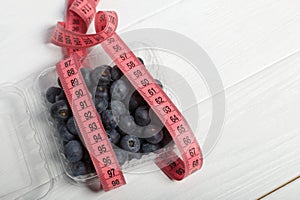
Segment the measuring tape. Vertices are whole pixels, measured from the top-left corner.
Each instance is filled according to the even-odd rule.
[[[57,45],[68,49],[70,56],[66,59],[58,63],[56,67],[69,103],[73,112],[84,141],[89,152],[101,183],[105,191],[111,190],[120,186],[126,184],[124,177],[115,155],[89,93],[79,69],[81,65],[80,60],[85,58],[79,56],[84,54],[82,50],[100,44],[107,53],[149,105],[164,124],[172,137],[178,149],[182,159],[172,150],[161,154],[155,160],[156,165],[171,179],[176,180],[181,180],[196,171],[202,167],[203,159],[200,147],[187,121],[140,61],[116,33],[118,18],[115,12],[94,12],[98,1],[92,0],[70,0],[68,6],[72,11],[75,18],[81,18],[80,24],[87,26],[80,31],[85,31],[90,23],[93,16],[95,16],[95,24],[96,34],[85,34],[81,32],[75,32],[69,29],[65,23],[58,23],[52,35],[52,42]],[[73,52],[75,50],[81,52],[78,54]]]

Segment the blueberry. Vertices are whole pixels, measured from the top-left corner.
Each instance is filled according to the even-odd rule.
[[[68,120],[66,125],[68,130],[70,130],[68,131],[74,135],[78,135],[78,132],[76,128],[75,121],[73,117],[70,117]]]
[[[138,92],[139,91],[135,91],[135,93],[134,91],[129,101],[129,109],[130,113],[133,113],[137,107],[143,105],[147,105],[146,101],[143,98]]]
[[[74,135],[71,134],[68,130],[65,124],[63,123],[58,123],[57,128],[58,132],[60,136],[64,142],[68,142],[74,139],[75,138]]]
[[[159,127],[155,125],[150,125],[146,127],[145,126],[144,132],[144,136],[146,141],[153,144],[157,144],[162,141],[163,137],[163,132],[160,127]]]
[[[147,106],[141,106],[137,108],[134,113],[134,119],[136,124],[140,126],[146,126],[150,124],[151,120],[149,114],[149,107]]]
[[[83,156],[82,161],[88,164],[92,163],[92,161],[88,151],[85,149],[84,148],[84,152]]]
[[[119,144],[121,148],[125,150],[130,152],[134,152],[136,153],[140,150],[141,146],[141,142],[139,138],[133,135],[126,135],[122,137]]]
[[[68,106],[67,102],[65,100],[62,100],[58,101],[51,106],[50,111],[52,118],[57,120],[59,121],[63,121],[68,119],[71,114],[71,111]]]
[[[146,141],[147,141],[152,144],[157,144],[161,142],[163,138],[163,134],[164,133],[160,132],[159,133],[151,137],[147,138],[146,137]]]
[[[144,65],[144,61],[139,57],[137,57],[142,64]]]
[[[132,95],[129,101],[129,111],[130,113],[134,113],[134,112],[139,105],[137,101],[134,97],[133,95]]]
[[[132,116],[130,115],[128,115],[124,114],[126,115],[122,115],[119,117],[119,121],[118,126],[120,130],[121,128],[122,132],[124,132],[128,134],[134,132],[137,126],[136,125]]]
[[[118,149],[114,149],[115,154],[119,163],[121,166],[128,160],[128,156],[126,152],[124,150]]]
[[[83,157],[83,149],[80,142],[76,140],[70,140],[64,147],[64,153],[66,157],[70,162],[74,163],[80,161]]]
[[[96,97],[95,102],[95,106],[96,108],[98,113],[100,114],[108,108],[108,100],[106,98]]]
[[[88,169],[88,173],[94,173],[96,171],[91,158],[87,150],[85,150],[84,153],[82,160],[82,162],[86,163],[86,165]]]
[[[102,85],[106,85],[110,83],[111,79],[111,67],[107,65],[103,65],[101,66],[100,66],[94,69],[94,70],[91,76],[92,81],[96,84]]]
[[[106,132],[111,143],[117,144],[119,141],[121,137],[119,133],[118,133],[116,129],[112,129],[114,130],[109,130]]]
[[[155,80],[160,87],[163,88],[163,86],[161,82],[162,81],[157,80],[156,78]]]
[[[118,117],[114,115],[113,114],[112,110],[105,110],[101,115],[102,122],[104,126],[105,129],[107,130],[111,130],[116,128],[118,123]]]
[[[133,93],[134,98],[137,102],[139,106],[143,105],[147,105],[146,101],[144,99],[137,90]]]
[[[158,144],[144,143],[142,146],[142,152],[144,153],[148,153],[156,151],[160,149],[160,145]]]
[[[111,70],[111,79],[114,81],[119,80],[123,75],[122,71],[116,66],[118,65],[115,65]]]
[[[92,72],[90,68],[81,68],[80,70],[84,79],[88,89],[89,89],[90,91],[93,86],[93,81],[91,80],[91,76]]]
[[[163,131],[164,136],[163,139],[160,143],[161,146],[164,147],[168,145],[169,145],[173,144],[173,140],[170,134],[166,128],[164,126]]]
[[[56,99],[57,96],[61,93],[62,89],[57,87],[50,87],[46,92],[46,97],[47,101],[51,103],[55,103]]]
[[[67,101],[67,98],[63,90],[61,90],[60,94],[56,96],[56,101],[64,100]]]
[[[110,99],[110,93],[109,88],[108,86],[98,85],[96,89],[95,96],[95,98],[104,98],[108,100]]]
[[[123,80],[124,79],[120,79],[116,81],[111,85],[110,94],[112,99],[117,100],[124,100],[127,96],[129,93],[131,88],[127,81]]]
[[[88,170],[86,164],[84,162],[80,161],[74,163],[72,163],[71,167],[71,171],[73,176],[77,176],[84,175],[88,174]]]
[[[114,115],[119,116],[127,113],[127,109],[126,109],[124,104],[120,101],[116,100],[113,100],[111,103],[111,109],[114,114]]]

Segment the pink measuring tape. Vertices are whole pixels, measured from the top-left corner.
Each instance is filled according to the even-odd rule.
[[[161,154],[155,161],[157,165],[170,179],[177,180],[181,180],[196,171],[202,167],[203,159],[200,147],[190,127],[184,117],[169,98],[152,77],[145,67],[116,33],[118,19],[115,12],[96,12],[96,7],[99,1],[95,0],[68,0],[67,23],[58,23],[52,35],[52,42],[57,45],[66,48],[68,57],[57,64],[56,68],[63,87],[86,146],[89,152],[99,178],[104,190],[107,191],[126,184],[122,171],[95,107],[79,70],[81,65],[80,60],[86,56],[86,48],[101,44],[103,48],[149,105],[164,124],[172,137],[179,151],[182,158],[172,151]],[[95,24],[96,34],[84,34],[95,15]]]

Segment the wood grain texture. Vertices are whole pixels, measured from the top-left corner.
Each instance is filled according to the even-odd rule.
[[[85,186],[77,186],[67,181],[60,174],[55,179],[54,186],[46,199],[105,199],[109,200],[144,199],[149,200],[154,199],[193,199],[197,200],[224,199],[255,199],[299,175],[300,169],[300,92],[300,54],[296,53],[300,48],[300,2],[295,0],[243,0],[211,0],[207,1],[199,0],[167,1],[161,6],[156,6],[153,10],[145,8],[152,5],[144,1],[139,8],[139,16],[133,16],[129,9],[135,6],[136,0],[128,0],[125,7],[117,0],[103,0],[103,5],[98,8],[113,8],[120,13],[122,31],[148,27],[164,28],[179,32],[191,38],[205,49],[216,65],[226,88],[227,114],[222,136],[214,150],[205,160],[203,170],[181,182],[170,182],[160,171],[143,174],[125,174],[128,185],[111,192],[94,192]],[[51,45],[45,45],[46,35],[49,31],[49,27],[55,24],[58,18],[63,18],[62,1],[57,0],[40,3],[29,0],[25,6],[16,7],[14,11],[10,9],[1,12],[0,18],[10,18],[10,21],[1,22],[4,31],[0,33],[2,37],[0,55],[2,64],[10,67],[0,69],[1,81],[20,80],[23,76],[47,66],[55,64],[62,56],[59,50]],[[299,196],[300,183],[297,181],[287,188],[273,194],[268,199],[294,199]],[[26,12],[32,9],[29,2],[36,3],[36,8],[43,8],[47,5],[47,10],[34,10],[30,15]],[[17,16],[23,16],[27,23],[21,22]],[[203,123],[207,123],[204,111],[203,114]],[[173,6],[165,7],[172,2]],[[13,6],[8,1],[7,6]],[[19,55],[17,60],[15,54]],[[147,13],[142,12],[147,9]],[[14,63],[9,62],[13,59]]]

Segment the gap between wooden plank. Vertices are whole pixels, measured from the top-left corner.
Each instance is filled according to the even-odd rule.
[[[261,199],[265,198],[270,195],[286,186],[299,179],[300,179],[300,176],[299,176],[297,177],[296,177],[289,181],[285,183],[271,191],[258,198],[257,200],[263,200]]]

